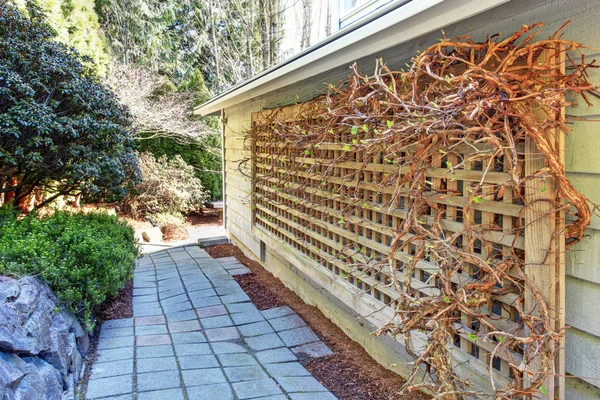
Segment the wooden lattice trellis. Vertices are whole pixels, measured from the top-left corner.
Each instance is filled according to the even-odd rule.
[[[560,168],[552,170],[547,164],[549,153],[558,155],[554,160],[564,165],[564,88],[522,113],[523,123],[514,120],[505,129],[510,151],[499,145],[500,137],[493,134],[468,136],[464,127],[473,119],[461,116],[463,124],[458,132],[454,129],[455,141],[446,138],[445,128],[438,128],[437,136],[449,141],[444,145],[435,142],[425,149],[423,143],[435,134],[422,133],[417,144],[404,142],[403,133],[422,122],[420,129],[428,130],[438,123],[426,121],[432,114],[447,118],[442,107],[427,99],[413,102],[418,79],[429,80],[436,75],[422,66],[431,60],[426,57],[440,57],[435,67],[448,74],[434,83],[443,92],[452,86],[450,77],[465,72],[465,65],[477,65],[477,57],[484,57],[484,65],[495,73],[504,68],[512,74],[510,82],[520,82],[517,71],[525,71],[534,93],[546,80],[579,83],[580,93],[591,88],[572,78],[585,74],[565,75],[564,44],[558,40],[546,45],[526,47],[533,35],[525,41],[524,51],[513,45],[529,28],[528,26],[504,43],[506,50],[490,41],[482,46],[469,42],[469,50],[460,55],[466,59],[463,65],[451,50],[448,56],[442,53],[444,46],[454,49],[463,43],[448,41],[430,49],[413,64],[413,71],[420,71],[424,78],[409,73],[393,79],[391,73],[376,72],[375,78],[357,77],[350,85],[378,93],[385,102],[398,101],[398,110],[391,117],[377,115],[380,105],[367,105],[366,100],[355,100],[353,88],[343,93],[352,103],[348,110],[331,112],[332,97],[252,114],[251,150],[253,223],[256,229],[285,242],[384,306],[396,308],[408,283],[416,308],[420,299],[439,297],[450,291],[456,297],[445,299],[449,304],[458,301],[478,311],[452,315],[451,328],[455,337],[448,344],[457,373],[480,386],[485,382],[496,392],[511,398],[520,393],[564,398],[564,353],[543,347],[555,361],[550,367],[538,365],[542,379],[533,373],[539,361],[533,348],[527,350],[522,345],[503,346],[504,337],[534,337],[531,343],[556,343],[564,326],[565,208],[556,199],[568,197],[571,207],[578,199],[564,194],[573,188],[562,180],[562,189],[555,178]],[[422,225],[461,251],[446,254],[467,254],[478,262],[456,262],[461,267],[448,272],[449,259],[439,260],[423,235],[414,242],[415,226]],[[476,285],[493,285],[493,295],[477,298],[478,288],[471,291],[472,298],[461,298],[461,289]],[[416,163],[427,164],[422,182],[415,186],[415,181],[396,184],[415,171]],[[425,347],[425,340],[417,332],[410,336],[411,347],[418,352]],[[543,129],[545,139],[534,143],[526,129]],[[412,92],[413,100],[403,100],[396,85],[404,85]],[[493,265],[513,266],[502,273],[502,279],[494,280]],[[413,206],[411,215],[408,200],[415,197],[415,189],[426,204]],[[419,220],[407,223],[408,218],[414,218],[414,207],[421,207]],[[452,59],[455,65],[447,69],[441,66],[445,59]],[[543,328],[528,316],[540,316],[539,321],[546,321]],[[530,380],[536,380],[535,391],[526,391]],[[544,122],[537,126],[528,119],[530,115]],[[475,115],[485,106],[466,108]],[[377,141],[381,131],[389,132],[384,141]],[[408,313],[404,297],[403,308],[396,316]],[[501,89],[492,89],[486,96],[496,96]],[[448,244],[441,239],[435,245],[444,247]],[[507,122],[514,114],[505,110]],[[523,94],[515,95],[515,101],[522,101]],[[406,108],[405,119],[397,118]],[[577,227],[575,237],[587,221]],[[493,120],[487,113],[482,121]],[[496,97],[505,100],[507,92]],[[454,97],[450,91],[442,96]]]

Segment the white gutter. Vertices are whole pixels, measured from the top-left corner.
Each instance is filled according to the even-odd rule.
[[[223,109],[286,86],[309,78],[342,65],[349,65],[359,59],[416,38],[428,33],[460,21],[510,1],[511,0],[414,0],[401,6],[357,29],[305,55],[279,67],[275,66],[273,71],[263,74],[243,83],[197,107],[193,114],[208,115],[216,113]]]

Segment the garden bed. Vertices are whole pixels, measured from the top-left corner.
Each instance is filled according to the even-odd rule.
[[[274,307],[289,306],[309,325],[335,354],[331,356],[301,360],[301,362],[312,375],[316,378],[340,400],[390,400],[399,398],[397,394],[403,383],[400,377],[379,364],[357,343],[346,336],[343,331],[327,318],[315,307],[308,305],[298,296],[257,262],[245,256],[239,248],[230,244],[210,246],[205,249],[212,257],[217,258],[234,256],[250,269],[253,273],[234,277],[258,309],[262,310]],[[410,399],[426,399],[425,395],[413,394]]]

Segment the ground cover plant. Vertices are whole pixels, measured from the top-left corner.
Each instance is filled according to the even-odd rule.
[[[47,283],[67,309],[77,314],[90,329],[93,327],[92,317],[96,308],[108,298],[115,297],[131,276],[138,249],[135,243],[133,230],[114,216],[101,213],[75,214],[58,211],[44,217],[31,214],[24,216],[18,214],[11,208],[6,207],[0,210],[0,274],[17,278],[28,275],[38,277]]]

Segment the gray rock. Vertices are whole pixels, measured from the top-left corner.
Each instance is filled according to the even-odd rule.
[[[72,313],[65,311],[56,311],[57,299],[48,287],[32,277],[24,277],[18,280],[0,276],[0,399],[12,400],[59,399],[73,397],[74,389],[82,371],[83,357],[89,343],[89,337]]]
[[[20,289],[17,297],[7,297],[5,301],[0,303],[0,347],[0,351],[17,353],[29,355],[36,355],[49,349],[50,343],[50,327],[52,320],[52,314],[56,305],[54,296],[46,286],[41,284],[35,279],[31,277],[25,277],[18,280]],[[2,291],[6,293],[15,293],[14,282],[0,282],[0,287],[5,287]]]

